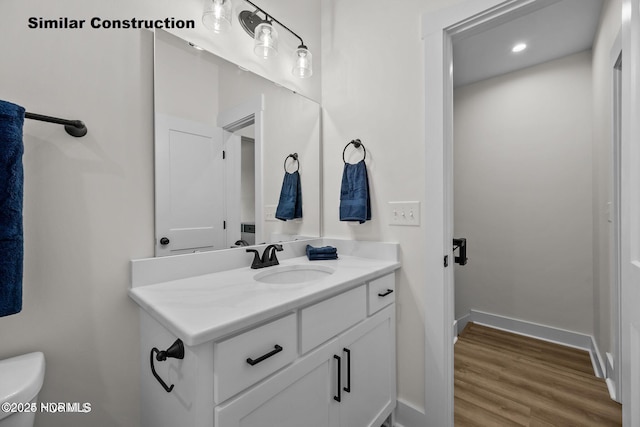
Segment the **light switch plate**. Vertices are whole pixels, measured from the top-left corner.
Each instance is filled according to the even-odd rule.
[[[264,210],[264,215],[265,221],[277,221],[277,219],[275,216],[277,205],[265,205]]]
[[[391,225],[414,226],[420,226],[420,202],[416,201],[395,201],[393,202],[388,202],[389,224]]]

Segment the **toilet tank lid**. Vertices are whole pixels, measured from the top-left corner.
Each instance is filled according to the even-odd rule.
[[[37,396],[43,384],[45,368],[45,360],[42,352],[34,352],[2,360],[0,360],[0,403],[8,402],[27,403]],[[11,414],[0,411],[0,419],[1,419]]]

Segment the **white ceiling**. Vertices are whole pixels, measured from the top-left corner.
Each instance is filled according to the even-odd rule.
[[[603,0],[550,0],[540,2],[544,7],[533,10],[524,15],[470,36],[453,41],[453,71],[454,87],[461,86],[586,50],[592,47],[599,20]],[[519,53],[512,53],[511,48],[518,43],[526,43],[528,48]]]

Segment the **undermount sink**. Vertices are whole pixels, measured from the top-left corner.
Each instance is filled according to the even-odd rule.
[[[291,265],[289,266],[282,266],[269,268],[255,275],[254,279],[259,282],[271,284],[298,284],[312,281],[324,278],[334,273],[336,269],[323,265]]]

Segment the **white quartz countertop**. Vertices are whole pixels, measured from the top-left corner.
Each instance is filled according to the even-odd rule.
[[[400,267],[400,262],[341,255],[338,260],[309,261],[306,256],[281,260],[279,266],[298,265],[326,266],[336,269],[334,273],[320,279],[299,284],[268,284],[256,281],[253,277],[276,266],[253,270],[247,267],[132,288],[129,292],[131,297],[147,312],[187,345],[193,346],[217,339],[251,325],[277,316],[336,294],[372,279],[394,271]]]

